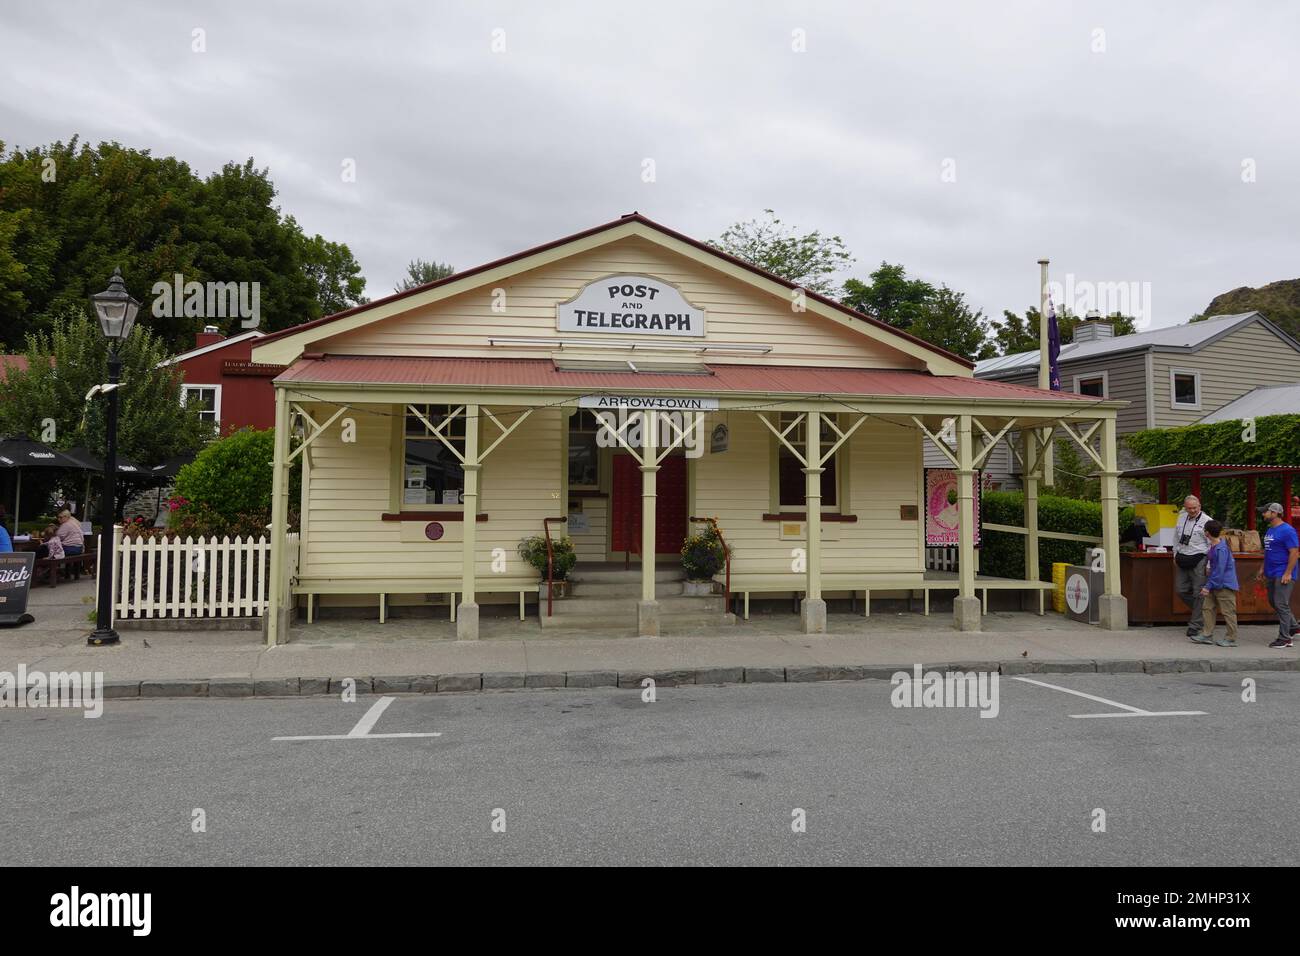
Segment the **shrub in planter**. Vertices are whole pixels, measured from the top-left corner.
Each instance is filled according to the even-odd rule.
[[[578,561],[572,540],[566,536],[552,539],[552,574],[556,581],[566,580],[569,572]],[[518,547],[519,556],[537,570],[543,581],[547,575],[547,551],[546,538],[540,534],[522,540]]]
[[[698,583],[711,581],[712,577],[724,568],[727,552],[717,532],[711,526],[686,538],[681,550],[682,566],[688,581]]]

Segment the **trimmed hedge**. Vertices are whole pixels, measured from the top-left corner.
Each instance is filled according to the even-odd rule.
[[[1039,530],[1099,536],[1103,533],[1101,503],[1041,494],[1038,500]],[[1026,535],[984,530],[979,565],[981,574],[1012,578],[1023,578],[1025,574]],[[1024,526],[1024,493],[1019,491],[999,492],[987,491],[982,494],[981,522]],[[1051,564],[1059,562],[1081,564],[1090,545],[1080,542],[1040,539],[1039,556],[1039,580],[1051,581]],[[1119,528],[1121,532],[1133,521],[1133,508],[1129,506],[1119,509]]]
[[[1300,414],[1258,417],[1254,421],[1254,436],[1249,435],[1246,424],[1239,420],[1164,429],[1150,429],[1128,435],[1125,440],[1131,450],[1149,466],[1172,463],[1300,465]],[[1202,498],[1205,511],[1230,527],[1245,527],[1246,489],[1244,479],[1202,478]],[[1257,506],[1281,499],[1282,478],[1257,479]],[[1191,492],[1190,481],[1181,480],[1169,482],[1169,500],[1176,503]],[[1135,483],[1153,495],[1158,487],[1154,479]]]

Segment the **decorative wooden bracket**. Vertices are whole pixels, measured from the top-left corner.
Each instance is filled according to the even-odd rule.
[[[954,468],[960,469],[960,463],[956,455],[954,455],[947,445],[946,441],[937,435],[931,432],[920,418],[916,416],[911,416],[912,420],[923,433],[935,446],[952,464]],[[943,428],[940,432],[942,435]]]
[[[347,411],[347,406],[342,406],[323,424],[319,424],[298,403],[291,403],[291,411],[305,419],[310,425],[312,430],[296,448],[291,451],[286,460],[286,465],[294,460],[298,455],[302,453],[339,418]]]

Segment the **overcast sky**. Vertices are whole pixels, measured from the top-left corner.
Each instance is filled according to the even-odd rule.
[[[864,276],[883,259],[960,290],[989,315],[1037,304],[1037,259],[1048,255],[1057,281],[1135,284],[1153,326],[1184,322],[1223,290],[1300,276],[1300,4],[917,2],[436,2],[170,2],[14,4],[6,0],[0,19],[0,141],[26,147],[79,135],[178,156],[202,174],[249,157],[270,170],[284,208],[308,230],[349,244],[363,268],[370,297],[386,295],[414,256],[470,266],[636,211],[702,240],[769,207],[790,224],[840,235],[858,260],[852,273]],[[356,160],[356,182],[341,180],[346,159]],[[207,51],[194,53],[196,28]]]

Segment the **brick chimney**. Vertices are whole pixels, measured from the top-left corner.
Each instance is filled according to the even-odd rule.
[[[1074,328],[1072,341],[1076,344],[1114,337],[1113,324],[1101,318],[1100,314],[1096,310],[1088,312],[1084,320],[1080,321]]]
[[[195,348],[201,348],[223,341],[225,337],[219,330],[217,326],[212,325],[207,325],[201,332],[196,333]]]

